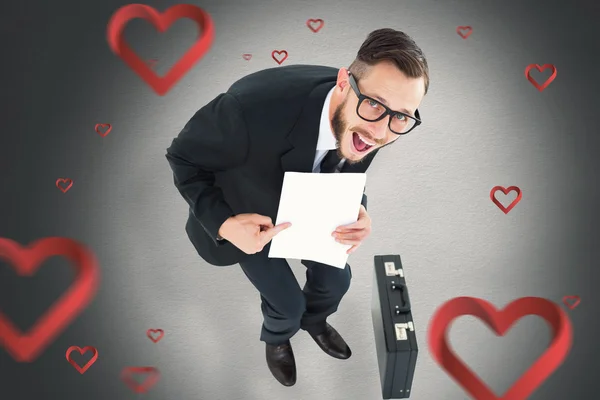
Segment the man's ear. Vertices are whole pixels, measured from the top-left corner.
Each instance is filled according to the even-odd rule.
[[[349,72],[347,68],[341,68],[338,72],[336,85],[342,90],[342,93],[345,89],[345,88],[349,86],[349,80],[348,82],[349,76]]]

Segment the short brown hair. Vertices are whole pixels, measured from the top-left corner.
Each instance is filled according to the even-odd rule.
[[[429,87],[429,73],[427,61],[420,47],[415,43],[413,39],[403,32],[388,28],[383,28],[371,32],[361,46],[357,54],[356,58],[350,66],[349,70],[356,79],[363,78],[370,68],[380,62],[385,60],[393,62],[398,68],[410,78],[418,78],[423,77],[425,82],[425,95]]]

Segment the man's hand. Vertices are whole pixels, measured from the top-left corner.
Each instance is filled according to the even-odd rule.
[[[225,221],[219,230],[219,235],[247,254],[254,254],[260,252],[266,244],[270,242],[273,237],[283,230],[288,228],[292,224],[286,223],[274,226],[270,217],[257,214],[240,214],[229,218]]]
[[[361,244],[371,232],[371,220],[364,206],[361,204],[357,222],[351,224],[338,227],[332,234],[336,239],[337,242],[344,244],[353,245],[347,252],[347,254],[353,253]]]

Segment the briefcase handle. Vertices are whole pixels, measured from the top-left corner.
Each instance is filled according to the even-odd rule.
[[[405,284],[401,283],[392,283],[392,289],[399,292],[401,299],[401,304],[396,305],[395,312],[403,313],[411,311],[411,307],[409,297],[408,290]]]

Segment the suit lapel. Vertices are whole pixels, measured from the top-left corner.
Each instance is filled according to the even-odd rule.
[[[299,172],[312,172],[313,165],[320,128],[320,120],[322,111],[327,94],[334,86],[336,82],[328,82],[319,85],[311,92],[306,103],[303,108],[299,117],[287,138],[290,143],[292,148],[281,157],[282,171]]]

